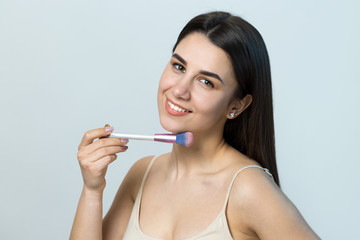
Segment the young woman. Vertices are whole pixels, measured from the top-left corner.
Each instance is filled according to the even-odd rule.
[[[195,17],[182,30],[174,47],[172,56],[160,79],[158,94],[158,106],[161,123],[164,129],[172,133],[193,132],[194,143],[189,147],[174,144],[172,152],[155,157],[145,157],[134,164],[124,179],[106,216],[102,220],[102,198],[105,185],[105,175],[108,165],[117,158],[116,154],[127,150],[127,140],[107,137],[113,130],[111,126],[88,131],[79,146],[78,157],[84,181],[84,185],[73,226],[70,239],[150,239],[217,239],[319,239],[307,224],[296,208],[280,190],[275,158],[273,112],[269,59],[265,45],[258,31],[244,20],[224,12],[213,12]]]

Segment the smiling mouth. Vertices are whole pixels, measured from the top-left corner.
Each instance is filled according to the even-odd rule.
[[[186,112],[192,112],[188,110],[187,110],[175,105],[169,101],[167,101],[167,103],[170,107],[172,109],[176,111],[185,113]]]

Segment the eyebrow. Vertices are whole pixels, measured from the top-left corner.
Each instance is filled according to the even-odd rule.
[[[200,71],[200,74],[208,76],[214,78],[218,79],[222,84],[224,84],[223,80],[216,74],[212,72],[206,71]],[[175,53],[171,56],[179,61],[186,66],[187,64],[187,62],[179,55]]]
[[[173,57],[180,61],[182,64],[187,65],[187,63],[182,57],[175,53],[171,56]]]

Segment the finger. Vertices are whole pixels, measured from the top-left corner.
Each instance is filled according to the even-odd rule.
[[[110,125],[109,124],[105,124],[104,128],[110,127]],[[105,137],[99,137],[99,139],[107,137],[108,136],[103,136]]]
[[[102,158],[95,162],[94,163],[98,169],[103,169],[105,168],[111,163],[117,159],[117,155],[113,154],[115,155],[109,155]]]
[[[128,140],[127,139],[111,138],[102,138],[88,145],[84,151],[87,153],[92,153],[101,148],[113,146],[123,146],[127,144],[128,142]]]
[[[109,146],[111,147],[107,147],[96,150],[95,152],[90,155],[87,161],[94,162],[99,160],[109,155],[113,155],[117,153],[124,152],[129,148],[126,146]]]
[[[82,140],[79,146],[79,148],[83,146],[86,146],[93,142],[96,138],[98,138],[110,135],[110,134],[113,130],[113,128],[111,127],[103,127],[105,128],[100,128],[87,131],[84,135]]]

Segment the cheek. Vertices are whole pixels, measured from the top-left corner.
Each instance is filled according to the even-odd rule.
[[[165,88],[166,90],[166,80],[165,82],[166,76],[166,69],[165,69],[160,78],[159,84],[158,87],[158,99]]]
[[[173,84],[171,80],[172,79],[171,74],[171,69],[169,69],[169,66],[167,66],[161,76],[160,79],[158,87],[157,99],[158,101],[158,107],[160,106],[159,104],[163,104],[163,97],[165,92],[169,89],[170,89]]]
[[[209,112],[213,112],[212,116],[220,118],[226,118],[227,114],[228,114],[229,108],[233,99],[234,90],[229,88],[225,88],[223,92],[211,98],[207,98],[212,100],[207,102],[210,103],[206,106],[204,106],[204,109]]]
[[[205,114],[206,114],[207,118],[215,120],[221,119],[225,117],[227,112],[228,108],[229,99],[227,97],[223,97],[217,96],[219,97],[214,97],[208,98],[207,104],[200,104],[198,105],[200,109],[199,110]],[[204,102],[204,98],[203,98],[198,102]]]
[[[160,78],[159,86],[159,90],[165,90],[171,87],[172,72],[169,65],[168,65],[163,72]]]

